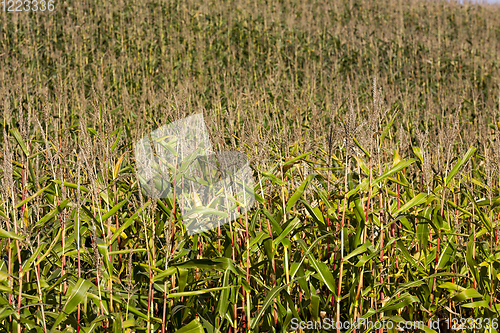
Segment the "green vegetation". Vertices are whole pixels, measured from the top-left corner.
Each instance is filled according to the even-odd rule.
[[[0,332],[281,332],[290,329],[291,320],[350,319],[433,321],[457,318],[499,318],[500,251],[499,246],[500,166],[500,6],[476,6],[412,0],[272,1],[82,1],[57,1],[54,12],[0,12],[0,145]],[[138,188],[133,151],[134,142],[161,125],[203,111],[216,150],[238,150],[247,154],[254,173],[256,205],[249,213],[220,228],[188,237],[177,205],[169,199],[151,200]]]

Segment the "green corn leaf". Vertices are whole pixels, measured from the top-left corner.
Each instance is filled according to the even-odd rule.
[[[315,206],[317,207],[312,208],[310,204],[306,201],[302,199],[301,198],[301,202],[306,208],[306,209],[316,222],[317,222],[322,226],[324,226],[325,223],[323,215],[319,207]]]
[[[199,318],[197,318],[193,320],[188,324],[175,332],[179,333],[203,333],[205,332],[202,325],[201,324]]]
[[[45,243],[42,243],[36,248],[34,253],[33,253],[29,259],[24,262],[23,263],[23,272],[24,272],[28,271],[31,265],[34,261],[40,254],[45,248],[47,245],[47,243],[43,242]]]
[[[476,150],[476,148],[472,146],[471,146],[464,156],[464,157],[459,160],[455,165],[451,171],[450,171],[445,180],[445,186],[447,186],[451,179],[457,174],[460,169],[474,154]]]
[[[108,318],[108,316],[105,316],[101,315],[91,321],[90,325],[85,327],[85,333],[90,333],[95,331],[99,331],[98,328],[99,327],[102,325],[102,321]]]
[[[415,302],[420,303],[420,301],[418,297],[414,296],[405,296],[407,297],[398,298],[396,299],[397,303],[396,302],[392,302],[392,303],[387,305],[382,308],[383,311],[388,311],[397,310],[407,306]]]
[[[314,152],[311,152],[313,151],[306,153],[295,157],[285,162],[285,164],[283,164],[283,167],[284,169],[286,165],[287,166],[291,164],[295,164],[298,161],[303,159]]]
[[[261,231],[256,234],[256,235],[251,241],[249,245],[249,248],[251,252],[253,252],[257,251],[265,238],[269,238],[269,234],[268,233],[264,231]]]
[[[454,283],[450,282],[446,282],[446,283],[441,284],[437,287],[447,289],[451,291],[464,291],[466,288],[460,286]]]
[[[5,280],[9,277],[9,274],[0,270],[0,282],[4,281]]]
[[[300,220],[298,217],[296,217],[291,221],[289,222],[287,226],[278,237],[273,240],[273,246],[275,247],[283,241],[291,232],[293,230],[299,225],[301,221]]]
[[[10,132],[14,137],[18,143],[26,157],[30,156],[29,155],[27,147],[24,142],[17,128],[13,128],[9,130],[11,131]]]
[[[317,320],[319,316],[320,301],[320,297],[317,295],[313,294],[312,296],[311,294],[311,302],[310,306],[312,317],[313,320]]]
[[[477,206],[481,207],[482,206],[486,206],[490,205],[490,199],[486,198],[476,200]],[[491,199],[491,207],[494,208],[500,205],[500,196],[496,196]]]
[[[363,160],[359,157],[356,155],[354,155],[354,157],[358,163],[358,164],[363,172],[368,175],[370,172],[367,166]]]
[[[73,183],[65,182],[67,181],[61,182],[61,180],[52,180],[52,181],[60,186],[62,183],[66,187],[74,189],[78,189],[78,185]],[[80,190],[85,192],[87,193],[90,191],[84,186],[80,185]]]
[[[224,271],[229,268],[233,274],[241,276],[245,276],[244,272],[240,267],[236,265],[232,259],[224,257],[221,257],[213,259],[194,259],[186,261],[181,263],[175,263],[170,265],[173,267],[192,269],[211,269],[220,271]]]
[[[407,247],[403,242],[402,240],[397,240],[397,244],[399,249],[403,255],[403,256],[407,261],[410,266],[410,267],[414,267],[415,263],[415,259],[412,257],[408,251]]]
[[[371,158],[371,156],[366,149],[362,147],[360,143],[358,142],[356,138],[352,137],[353,140],[358,147],[359,148],[363,151],[368,158]]]
[[[84,279],[80,278],[77,282],[73,287],[69,294],[68,298],[61,312],[54,323],[52,330],[54,330],[67,316],[76,310],[78,304],[80,304],[84,299],[86,295],[87,290],[92,286],[92,283]]]
[[[270,179],[271,181],[277,185],[281,186],[284,185],[283,181],[282,181],[277,177],[274,175],[270,173],[262,172],[263,177],[266,178]]]
[[[101,217],[101,221],[103,222],[107,220],[108,218],[112,216],[124,205],[128,202],[128,199],[125,199],[117,204],[111,209]]]
[[[3,229],[0,229],[0,237],[9,238],[11,239],[22,240],[25,238],[23,237],[18,235],[12,232],[9,232]]]
[[[473,252],[474,242],[470,240],[467,244],[466,257],[466,261],[469,269],[470,269],[475,280],[478,285],[480,285],[481,280],[480,280],[477,268],[477,264],[474,258],[473,257]]]
[[[49,221],[58,214],[63,211],[70,202],[72,200],[69,198],[60,203],[57,207],[50,212],[38,221],[36,225],[38,226],[42,226],[47,222]]]
[[[275,230],[276,234],[281,234],[283,230],[279,224],[277,222],[273,216],[267,209],[263,208],[262,211],[267,218],[270,222],[274,230],[271,230],[271,232]]]
[[[453,253],[453,249],[449,242],[448,242],[444,248],[445,249],[440,249],[441,251],[437,265],[439,269],[442,269],[446,267],[449,263]]]
[[[230,290],[226,288],[221,291],[220,296],[218,299],[218,309],[219,315],[222,319],[223,318],[227,311],[227,310],[229,303],[229,292]],[[223,287],[225,287],[229,286],[230,270],[226,269],[223,280]]]
[[[305,179],[286,204],[285,209],[286,212],[288,213],[290,210],[296,203],[300,198],[305,190],[308,186],[312,179],[318,175],[312,174]]]
[[[386,126],[381,134],[380,140],[379,149],[381,148],[384,140],[391,127],[399,112],[399,108],[394,114],[392,118]]]
[[[151,202],[152,201],[147,201],[141,208],[128,219],[114,232],[109,242],[109,244],[113,244],[116,239],[122,234],[125,229],[129,227],[142,212]]]
[[[453,297],[453,300],[459,302],[465,301],[465,300],[473,298],[483,298],[483,294],[482,296],[478,291],[473,288],[469,288],[461,292]]]
[[[369,242],[366,243],[361,245],[347,255],[343,257],[343,261],[346,262],[351,258],[367,251],[368,246]]]
[[[397,215],[403,213],[412,208],[423,203],[427,200],[427,194],[423,193],[421,193],[414,197],[412,199],[402,206],[399,209],[392,213],[392,215]]]
[[[378,183],[392,175],[398,172],[414,163],[417,160],[413,159],[409,159],[409,160],[402,161],[400,162],[389,170],[374,180],[372,181],[372,185],[374,185]]]
[[[186,217],[190,217],[194,216],[198,214],[203,215],[216,215],[222,217],[229,217],[228,213],[212,208],[199,206],[192,209],[185,214]]]
[[[43,193],[50,185],[49,185],[44,188],[41,189],[31,196],[25,199],[18,203],[15,207],[16,209],[31,201],[33,199]]]
[[[380,308],[376,310],[372,309],[368,310],[365,314],[361,316],[362,319],[366,319],[374,315],[383,311],[390,311],[400,309],[406,307],[411,304],[416,303],[420,303],[419,297],[408,295],[410,294],[406,293],[394,299],[388,301],[388,302],[385,306]]]
[[[250,328],[253,331],[267,310],[267,309],[273,302],[276,297],[281,291],[287,287],[287,285],[280,285],[282,286],[277,286],[272,289],[272,290],[268,292],[266,297],[259,312],[256,317],[252,319],[251,323]]]
[[[321,261],[315,259],[313,255],[309,255],[309,260],[312,265],[318,274],[321,280],[328,288],[331,292],[335,292],[334,279],[330,269],[329,268],[326,264]]]
[[[215,291],[217,291],[231,288],[237,286],[232,285],[231,286],[219,287],[193,291],[183,292],[171,293],[167,295],[167,298],[174,298],[186,296],[192,296],[199,295]]]
[[[468,308],[481,308],[481,307],[485,308],[489,308],[489,302],[485,300],[480,300],[482,301],[477,301],[460,305],[461,307]]]
[[[291,277],[293,279],[299,268],[300,268],[306,257],[308,257],[312,250],[320,241],[329,236],[333,236],[333,233],[327,233],[317,238],[308,248],[307,245],[302,238],[295,241],[301,246],[301,248],[305,251],[304,253],[301,260],[297,266],[292,270],[290,271],[292,272]]]
[[[415,146],[413,147],[412,148],[412,149],[415,154],[419,159],[422,164],[424,163],[423,156],[423,154],[420,148]]]
[[[114,151],[118,143],[121,136],[122,130],[123,129],[119,128],[112,133],[110,134],[112,135],[116,135],[116,138],[114,142],[111,146],[111,150]]]
[[[305,252],[306,251],[305,255],[309,260],[311,264],[316,271],[319,276],[321,281],[326,285],[331,292],[334,292],[335,288],[333,275],[327,265],[321,261],[317,260],[308,250],[306,246],[303,241],[302,242],[298,242]]]
[[[179,291],[182,292],[184,291],[186,284],[187,286],[188,274],[189,270],[185,268],[181,268],[177,267],[178,273]]]

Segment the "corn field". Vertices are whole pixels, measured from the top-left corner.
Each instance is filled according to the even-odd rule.
[[[447,326],[467,332],[497,332],[500,313],[500,6],[424,0],[248,1],[56,0],[54,12],[1,12],[0,17],[0,195],[0,332],[248,332],[329,331],[324,328],[293,325],[298,322],[382,321],[396,323],[421,320],[426,326],[414,331],[447,332]],[[220,151],[238,151],[248,158],[254,181],[255,202],[253,208],[228,224],[189,236],[177,200],[148,197],[138,182],[134,143],[163,125],[202,112],[213,146]],[[345,330],[332,324],[331,332],[397,332],[397,328],[356,327]]]

